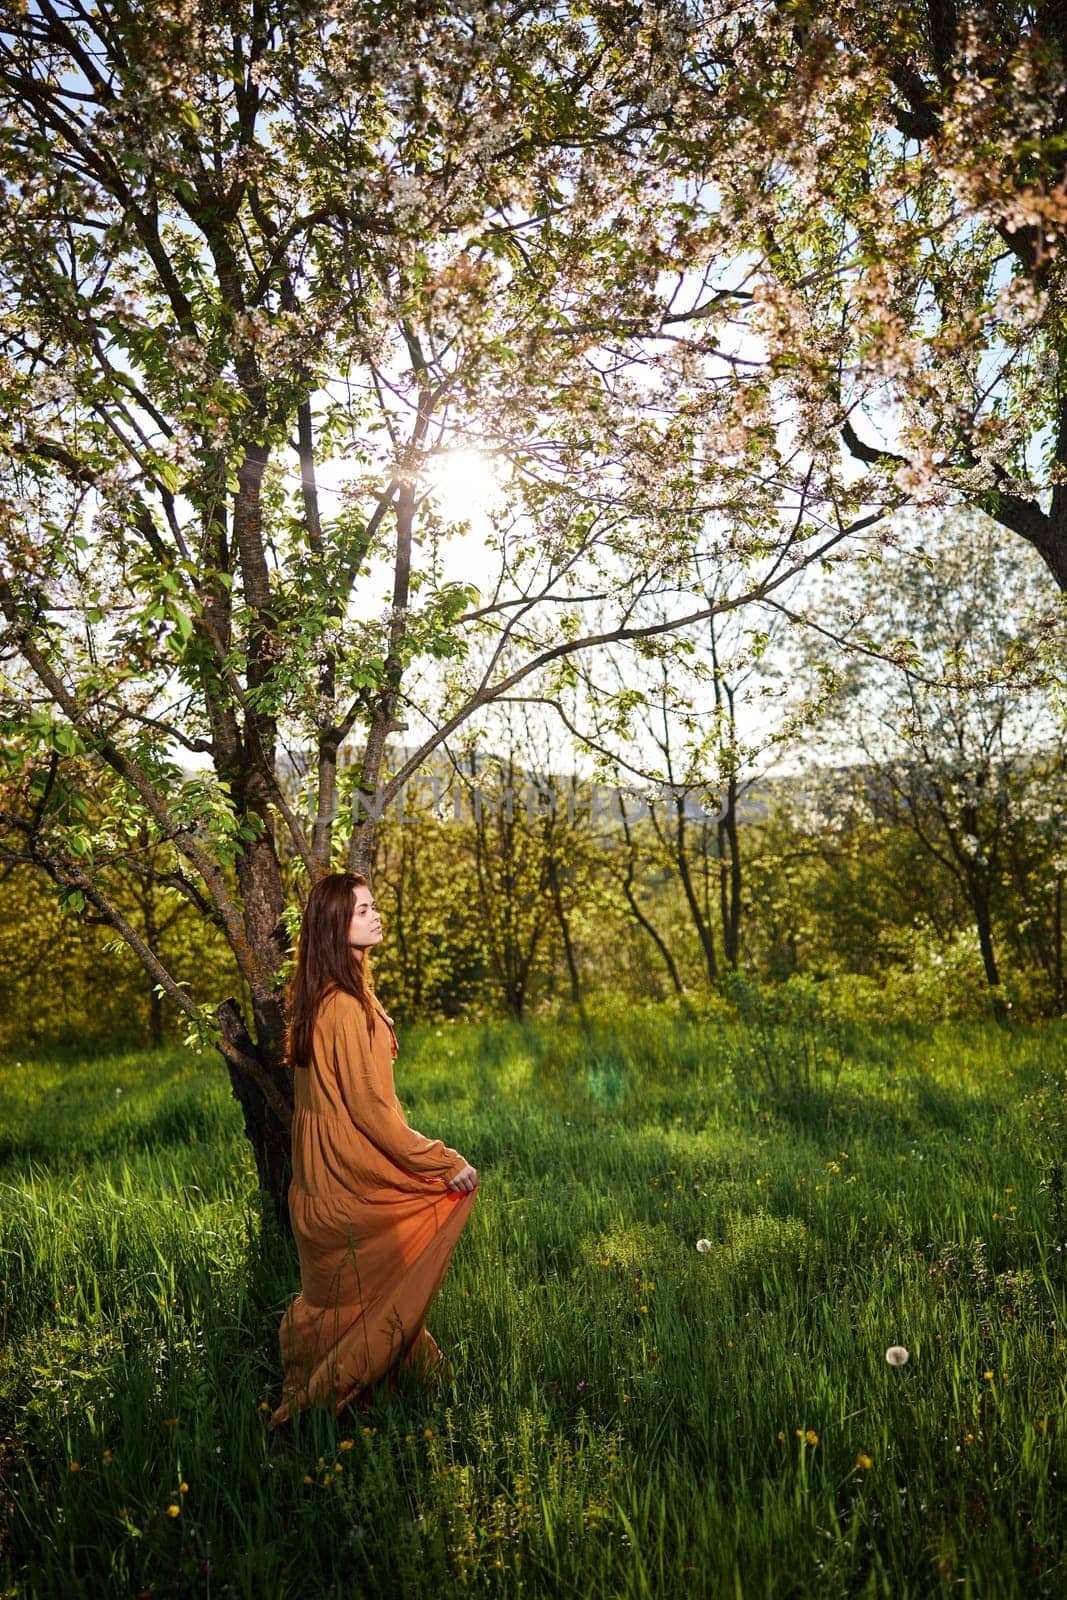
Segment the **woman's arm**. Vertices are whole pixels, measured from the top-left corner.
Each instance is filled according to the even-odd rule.
[[[338,1082],[344,1105],[355,1126],[400,1168],[415,1176],[451,1179],[467,1164],[461,1155],[438,1139],[429,1139],[408,1126],[395,1101],[384,1094],[380,1071],[374,1060],[366,1016],[360,1003],[351,996],[339,994],[334,1001],[335,1019],[334,1058]]]

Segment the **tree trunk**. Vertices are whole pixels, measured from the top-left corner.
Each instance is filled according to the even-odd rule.
[[[584,1025],[587,1021],[581,990],[579,974],[569,923],[563,904],[558,862],[550,849],[546,857],[546,869],[557,919],[560,926],[568,972],[572,1001]]]
[[[718,825],[718,848],[720,860],[720,902],[725,964],[736,970],[739,958],[741,911],[741,864],[737,820],[738,787],[736,778],[732,773],[728,781],[726,811]],[[724,851],[724,843],[728,850],[728,859]]]
[[[280,1228],[287,1236],[291,1231],[288,1206],[288,1189],[291,1176],[290,1133],[268,1103],[260,1087],[246,1071],[224,1055],[233,1095],[241,1107],[246,1135],[253,1150],[260,1187],[269,1198]],[[282,1091],[285,1098],[291,1101],[291,1091],[286,1080],[286,1070],[278,1061],[268,1062],[249,1036],[237,1001],[231,998],[221,1004],[216,1014],[224,1040],[242,1054],[259,1063],[267,1077]]]
[[[692,880],[686,849],[686,818],[685,813],[686,795],[675,798],[676,815],[675,856],[685,896],[699,939],[709,982],[714,985],[718,978],[718,968],[712,931],[701,911]]]
[[[1000,978],[993,943],[991,918],[988,896],[983,885],[972,881],[969,886],[971,900],[987,984],[993,989],[999,988]]]

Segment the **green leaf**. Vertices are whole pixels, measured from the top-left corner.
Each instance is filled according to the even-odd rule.
[[[188,641],[193,632],[193,623],[187,612],[175,602],[171,601],[168,606],[168,610],[176,625],[183,642]]]

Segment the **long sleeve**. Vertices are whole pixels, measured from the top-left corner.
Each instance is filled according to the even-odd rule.
[[[353,1123],[377,1148],[405,1172],[420,1177],[452,1178],[465,1164],[463,1156],[437,1139],[428,1139],[408,1125],[394,1095],[386,1092],[382,1068],[375,1060],[366,1018],[360,1003],[349,996],[338,996],[335,1005],[334,1062],[338,1085],[345,1108]]]

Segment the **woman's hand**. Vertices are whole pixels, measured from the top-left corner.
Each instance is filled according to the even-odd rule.
[[[447,1188],[457,1192],[471,1192],[478,1187],[478,1174],[476,1169],[468,1164],[463,1167],[453,1178],[447,1181]]]

